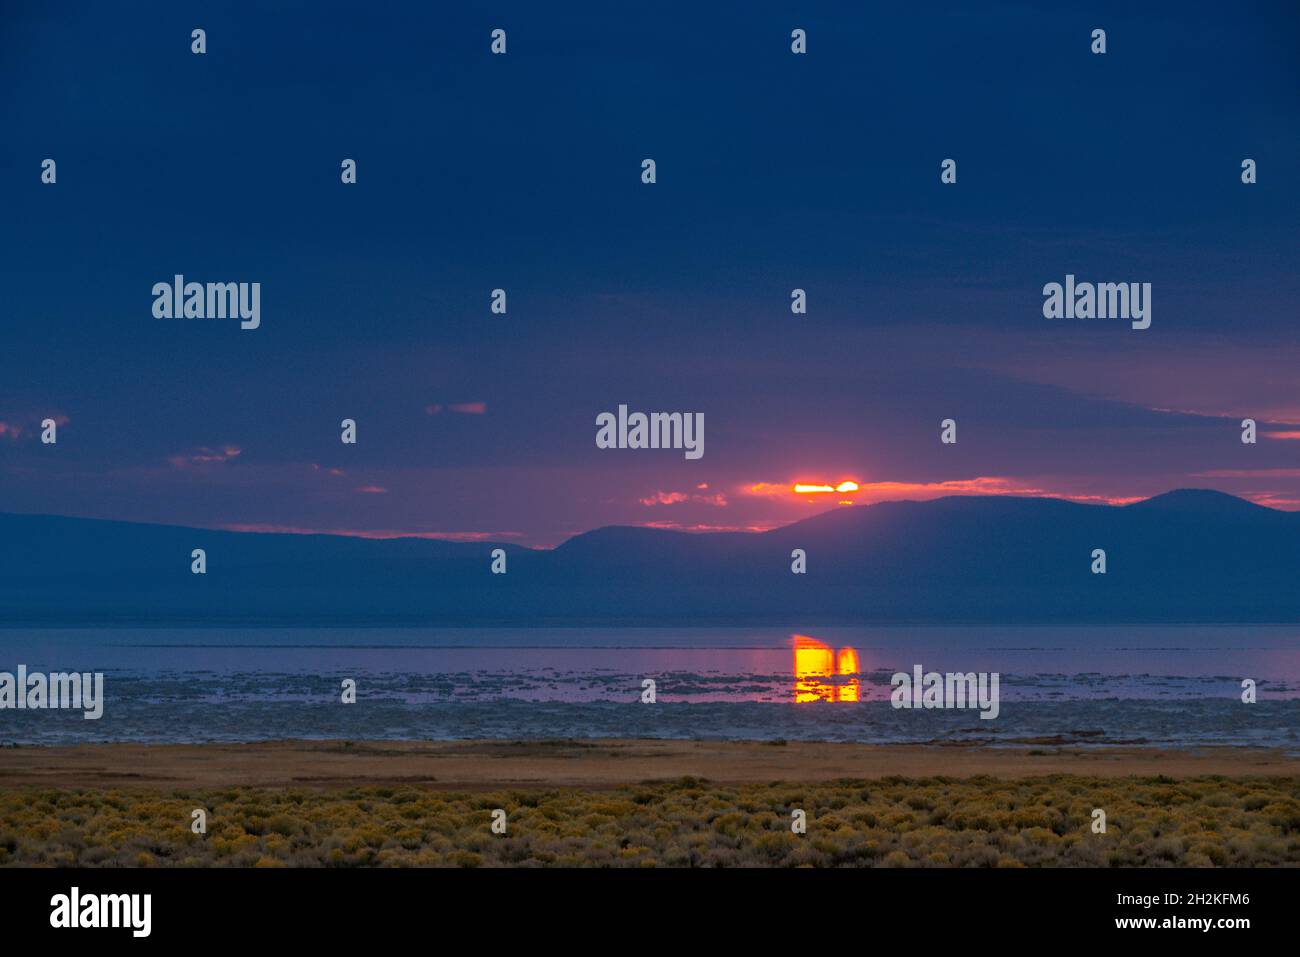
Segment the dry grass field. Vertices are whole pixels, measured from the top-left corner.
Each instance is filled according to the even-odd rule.
[[[190,791],[16,787],[0,791],[0,864],[23,866],[449,866],[672,867],[1013,866],[1272,866],[1300,864],[1300,777],[1105,777],[1052,774],[1032,777],[890,777],[810,783],[718,784],[692,777],[602,788],[555,787],[449,791],[419,785],[280,788],[232,787]],[[207,811],[207,834],[191,832],[193,809]],[[506,834],[491,833],[492,810],[507,811]],[[807,833],[791,833],[793,809],[806,812]],[[1093,808],[1106,811],[1106,834],[1092,832]]]

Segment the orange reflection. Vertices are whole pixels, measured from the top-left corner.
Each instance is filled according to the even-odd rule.
[[[837,674],[841,676],[849,676],[847,680],[837,686],[839,695],[838,701],[859,701],[859,681],[857,677],[859,666],[857,651],[850,646],[839,649],[837,656]]]
[[[816,701],[836,701],[855,702],[859,700],[858,657],[856,649],[847,646],[836,651],[824,643],[808,636],[792,635],[794,652],[793,661],[795,701],[801,703]]]

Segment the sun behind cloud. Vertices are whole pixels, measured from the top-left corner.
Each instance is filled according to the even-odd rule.
[[[856,481],[850,480],[840,481],[837,485],[825,484],[813,484],[796,482],[793,486],[793,491],[796,495],[807,496],[819,496],[833,493],[844,494],[858,491],[860,487]],[[845,505],[853,505],[853,501],[849,499],[839,499],[836,504]]]
[[[836,485],[819,485],[799,483],[794,484],[794,491],[799,494],[811,494],[837,492],[842,493],[858,491],[859,487],[858,483],[853,481],[844,481]]]

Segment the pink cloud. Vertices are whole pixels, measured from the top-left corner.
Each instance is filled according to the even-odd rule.
[[[354,489],[354,492],[364,494],[388,494],[388,489],[384,487],[376,485],[366,485]]]
[[[34,434],[41,431],[43,422],[47,419],[52,420],[60,429],[71,421],[67,415],[60,413],[19,412],[11,415],[6,419],[0,419],[0,438],[12,441],[17,441],[25,434]]]
[[[487,409],[486,403],[482,401],[472,401],[474,402],[455,403],[445,406],[441,404],[430,404],[425,406],[424,410],[427,415],[434,416],[439,414],[445,409],[451,412],[459,414],[481,415],[486,413]]]
[[[671,492],[657,491],[651,495],[638,499],[639,503],[644,506],[669,505],[687,502],[723,507],[728,504],[726,497],[720,493],[712,495],[695,495],[682,492]],[[707,488],[707,484],[701,487]]]
[[[678,492],[669,492],[657,491],[653,495],[639,499],[640,504],[647,506],[673,504],[687,501],[691,497],[684,493]]]
[[[238,446],[226,445],[219,449],[203,446],[189,452],[171,456],[166,460],[174,469],[184,469],[228,462],[241,455],[241,450]]]
[[[1262,492],[1260,493],[1249,493],[1242,496],[1258,505],[1288,511],[1295,511],[1300,510],[1300,498],[1296,498],[1293,493],[1271,492]]]
[[[954,495],[1008,495],[1028,497],[1050,497],[1082,502],[1096,502],[1118,505],[1142,500],[1143,496],[1112,496],[1092,494],[1075,494],[1051,491],[1007,477],[981,476],[976,478],[935,482],[913,482],[887,481],[859,483],[850,500],[843,500],[840,504],[869,504],[877,502],[907,499],[922,500]],[[801,494],[794,491],[795,481],[785,483],[757,482],[743,487],[742,491],[745,495],[796,501],[800,500],[815,504],[827,504],[828,498],[818,494]]]
[[[1248,478],[1271,477],[1293,478],[1300,477],[1300,468],[1266,468],[1264,469],[1230,469],[1214,470],[1196,473],[1197,477],[1230,478]]]
[[[728,525],[697,523],[681,523],[666,521],[657,521],[653,522],[638,523],[640,527],[695,533],[718,532],[763,532],[782,526],[786,522],[758,523],[746,525]]]

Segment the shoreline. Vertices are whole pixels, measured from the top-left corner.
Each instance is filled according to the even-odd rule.
[[[659,739],[567,739],[561,740],[359,741],[329,740],[266,741],[241,744],[106,744],[0,747],[0,789],[33,787],[168,790],[235,786],[265,788],[331,788],[376,785],[409,785],[442,790],[487,790],[499,788],[616,788],[638,783],[691,777],[721,785],[790,782],[813,783],[846,779],[991,777],[1005,780],[1066,774],[1099,778],[1300,777],[1300,757],[1276,749],[1221,746],[1184,749],[1050,746],[993,749],[963,745],[887,745],[793,741],[786,743]]]

